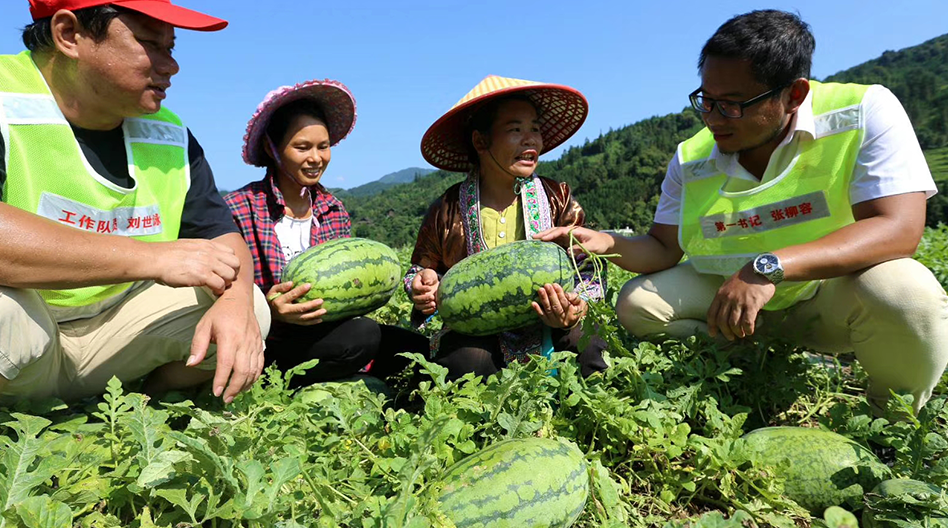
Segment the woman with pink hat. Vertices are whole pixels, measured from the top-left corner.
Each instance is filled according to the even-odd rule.
[[[397,372],[406,363],[395,356],[397,352],[426,350],[428,341],[424,336],[400,328],[382,325],[363,317],[324,323],[320,320],[326,313],[321,299],[295,303],[312,285],[280,281],[284,265],[293,256],[312,246],[334,239],[350,237],[351,225],[349,215],[342,203],[320,183],[331,158],[331,148],[351,133],[356,119],[355,100],[346,86],[336,81],[326,80],[281,87],[269,93],[249,121],[244,141],[243,158],[246,163],[267,169],[264,178],[226,195],[225,199],[253,255],[255,282],[267,295],[273,319],[265,353],[268,364],[275,363],[283,370],[313,359],[320,359],[319,364],[293,383],[300,385],[350,376],[371,362],[371,373],[380,377]]]
[[[583,226],[585,213],[571,195],[569,185],[535,175],[539,156],[563,143],[580,128],[588,112],[587,100],[576,90],[565,86],[488,76],[429,128],[422,141],[422,154],[429,163],[443,170],[468,173],[466,180],[448,189],[429,209],[419,233],[412,257],[412,266],[405,278],[405,287],[414,304],[413,318],[434,313],[437,308],[436,292],[442,274],[466,256],[513,241],[527,239],[540,232],[558,226]],[[453,379],[469,372],[486,376],[498,371],[511,361],[525,361],[530,354],[545,353],[552,349],[577,351],[583,376],[607,368],[601,353],[606,344],[595,335],[581,352],[577,349],[581,331],[578,324],[586,311],[586,300],[602,298],[602,285],[586,272],[575,293],[565,293],[559,285],[547,285],[536,293],[537,324],[515,331],[480,337],[464,335],[449,331],[437,334],[430,345],[436,362],[448,368]]]

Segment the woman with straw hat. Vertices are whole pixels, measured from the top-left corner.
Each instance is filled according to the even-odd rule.
[[[331,158],[331,148],[352,132],[356,117],[355,99],[345,85],[336,81],[326,80],[281,87],[269,93],[249,121],[244,141],[243,158],[247,164],[267,168],[264,178],[228,194],[225,199],[254,257],[256,283],[267,295],[273,319],[265,353],[267,362],[286,369],[313,359],[320,359],[319,364],[293,381],[297,385],[348,377],[372,361],[371,373],[381,378],[397,371],[406,363],[395,356],[397,352],[426,350],[428,341],[425,337],[407,330],[378,324],[371,319],[359,317],[324,323],[320,320],[326,313],[321,299],[295,303],[312,285],[280,281],[282,269],[290,258],[310,247],[333,239],[350,237],[350,218],[342,203],[320,183]]]
[[[429,163],[444,170],[469,173],[466,180],[448,189],[429,209],[419,233],[405,285],[415,309],[414,315],[431,315],[437,308],[436,294],[441,275],[466,256],[516,240],[522,240],[554,226],[583,226],[585,213],[572,196],[568,185],[535,175],[539,156],[563,143],[580,128],[588,112],[587,100],[576,90],[565,86],[488,76],[429,128],[422,141],[422,154]],[[431,346],[435,361],[448,368],[452,379],[471,371],[479,375],[490,375],[512,361],[525,361],[530,355],[554,349],[576,351],[581,332],[578,324],[585,312],[587,299],[602,298],[602,286],[587,273],[574,293],[565,293],[559,285],[547,285],[538,291],[534,309],[538,312],[537,324],[517,331],[482,337],[468,336],[449,331],[436,334]],[[600,353],[606,344],[595,335],[578,359],[584,376],[607,368]]]

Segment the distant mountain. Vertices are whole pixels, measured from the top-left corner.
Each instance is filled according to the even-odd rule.
[[[414,182],[416,178],[427,175],[435,170],[412,167],[386,175],[375,181],[343,191],[338,195],[343,199],[348,196],[353,197],[366,197],[375,195],[395,185]]]

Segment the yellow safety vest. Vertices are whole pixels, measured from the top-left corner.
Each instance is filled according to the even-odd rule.
[[[183,206],[190,183],[187,130],[175,114],[165,108],[151,116],[125,119],[122,127],[130,172],[135,184],[131,189],[121,188],[97,173],[88,163],[69,124],[63,115],[29,52],[0,57],[0,127],[6,147],[4,152],[7,175],[2,191],[2,202],[75,228],[93,232],[130,237],[146,241],[172,241],[178,238]],[[133,283],[126,283],[64,290],[39,290],[42,297],[53,307],[83,307],[101,303],[128,290]]]
[[[715,143],[707,128],[679,145],[678,154],[682,167],[683,186],[679,232],[679,243],[696,270],[702,273],[730,276],[759,254],[813,241],[854,222],[849,195],[851,178],[864,135],[864,113],[862,102],[867,86],[851,84],[826,84],[810,81],[815,124],[815,140],[801,142],[799,151],[788,167],[774,179],[747,191],[727,193],[724,189],[728,176],[718,169],[711,155]],[[785,281],[777,285],[775,296],[764,308],[768,310],[784,309],[815,294],[819,281]]]

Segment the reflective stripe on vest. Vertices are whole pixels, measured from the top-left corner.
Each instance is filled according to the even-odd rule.
[[[0,56],[0,127],[6,147],[4,151],[7,173],[1,196],[5,203],[72,227],[98,233],[132,237],[144,241],[168,241],[177,240],[184,202],[190,183],[187,130],[175,114],[165,108],[151,116],[124,119],[122,127],[129,167],[134,184],[131,189],[122,188],[96,172],[86,159],[70,127],[27,51],[15,56]],[[39,290],[40,294],[54,309],[92,307],[107,304],[109,300],[127,291],[133,284],[125,283],[65,290]]]
[[[816,132],[814,140],[800,140],[797,155],[781,175],[752,189],[739,192],[724,191],[728,176],[718,169],[711,155],[714,145],[713,137],[706,128],[678,146],[678,154],[682,167],[683,184],[679,243],[698,272],[728,276],[734,274],[758,254],[813,241],[854,222],[849,199],[849,185],[864,132],[862,101],[867,86],[847,84],[826,84],[810,81]],[[785,282],[778,285],[773,299],[764,308],[768,310],[784,309],[801,300],[812,297],[819,285],[819,281]]]

